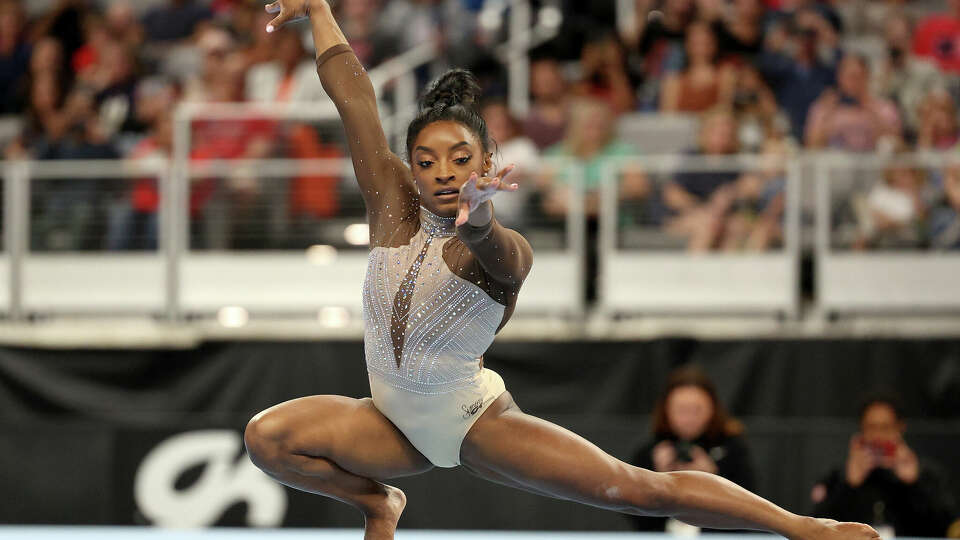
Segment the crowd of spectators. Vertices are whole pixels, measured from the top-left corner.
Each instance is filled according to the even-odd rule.
[[[506,27],[482,15],[490,0],[358,0],[335,4],[340,22],[360,60],[369,68],[428,39],[442,48],[435,63],[418,73],[421,83],[448,66],[464,66],[477,72],[488,94],[484,111],[500,149],[500,162],[518,162],[528,194],[501,203],[503,220],[517,227],[563,220],[569,171],[545,166],[544,158],[566,158],[584,165],[587,219],[596,220],[603,160],[644,153],[644,141],[621,137],[617,121],[630,113],[686,114],[700,118],[700,136],[674,149],[674,153],[711,157],[753,152],[769,158],[759,170],[652,175],[631,168],[620,175],[624,221],[656,229],[690,250],[765,250],[782,243],[784,172],[777,162],[803,149],[881,152],[952,149],[960,136],[956,103],[960,70],[960,1],[834,0],[635,0],[635,26],[619,28],[608,10],[557,0],[565,16],[559,37],[531,51],[530,109],[524,118],[513,117],[505,103],[506,76],[495,51],[505,38]],[[259,3],[236,0],[151,0],[146,7],[128,0],[55,0],[31,15],[24,0],[0,0],[0,114],[19,117],[20,128],[14,137],[0,137],[5,158],[76,159],[127,157],[142,159],[169,156],[172,144],[171,113],[179,102],[293,102],[322,100],[324,95],[314,71],[309,36],[296,26],[270,35],[262,31],[269,19]],[[343,191],[334,177],[304,176],[279,182],[246,173],[196,180],[190,186],[195,248],[291,247],[285,240],[294,230],[307,233],[344,208]],[[34,206],[33,246],[39,249],[135,249],[156,246],[159,188],[154,178],[127,185],[90,180],[47,183]],[[852,247],[917,246],[956,248],[960,221],[953,172],[898,169],[877,175],[875,185],[849,200]],[[301,124],[252,121],[196,121],[192,127],[191,158],[343,157],[338,138]]]

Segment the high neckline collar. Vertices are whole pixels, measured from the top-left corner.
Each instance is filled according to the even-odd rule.
[[[441,217],[431,212],[421,205],[420,210],[421,226],[425,233],[432,237],[442,237],[453,236],[456,234],[455,217]]]

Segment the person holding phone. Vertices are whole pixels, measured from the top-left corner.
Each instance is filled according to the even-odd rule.
[[[845,467],[834,471],[814,487],[811,496],[815,504],[814,515],[836,519],[855,519],[874,525],[885,537],[900,536],[945,536],[955,512],[948,493],[944,488],[941,474],[929,464],[921,464],[917,455],[904,440],[906,427],[895,399],[889,396],[875,396],[865,401],[860,413],[860,430],[851,437]]]
[[[695,366],[686,366],[673,371],[668,378],[666,386],[654,409],[652,420],[653,439],[638,451],[632,462],[638,466],[660,472],[681,471],[698,471],[721,476],[749,490],[753,490],[754,474],[747,447],[742,439],[743,425],[729,415],[718,397],[714,384],[702,370]],[[650,531],[676,530],[679,525],[664,518],[648,517],[634,517],[635,529]]]

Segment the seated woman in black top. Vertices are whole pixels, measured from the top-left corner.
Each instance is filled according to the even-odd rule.
[[[743,427],[740,422],[730,417],[718,399],[714,385],[703,371],[695,367],[683,367],[673,372],[668,379],[667,385],[654,410],[652,421],[653,439],[639,450],[633,461],[638,466],[657,471],[700,471],[719,475],[749,490],[753,489],[753,473],[746,446],[742,439]],[[663,531],[667,523],[666,518],[637,517],[634,521],[638,530]]]

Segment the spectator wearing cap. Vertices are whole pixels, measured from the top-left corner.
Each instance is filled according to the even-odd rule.
[[[859,431],[851,437],[845,466],[832,472],[813,488],[814,516],[827,518],[868,523],[892,536],[921,536],[944,537],[955,514],[950,496],[943,486],[942,474],[929,463],[921,461],[904,439],[907,428],[895,398],[888,396],[876,396],[867,400],[859,412]]]
[[[834,70],[840,54],[836,29],[816,10],[804,9],[789,17],[781,17],[766,33],[764,50],[758,58],[758,67],[776,95],[778,104],[785,110],[790,121],[792,134],[796,140],[802,141],[809,109],[825,89],[833,85],[835,80]]]

